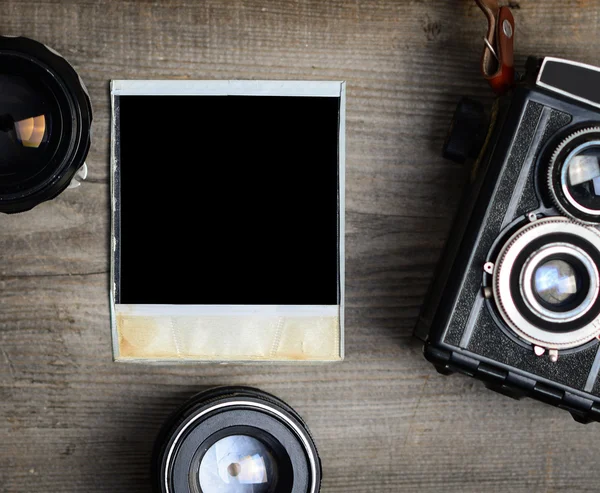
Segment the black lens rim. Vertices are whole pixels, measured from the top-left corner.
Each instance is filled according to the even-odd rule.
[[[223,387],[200,393],[191,399],[166,422],[157,438],[154,449],[152,465],[153,490],[157,493],[190,493],[189,472],[193,457],[198,448],[207,444],[208,435],[199,442],[199,434],[192,437],[195,445],[191,454],[187,451],[180,455],[182,446],[191,433],[206,421],[216,417],[212,423],[221,423],[221,429],[230,428],[237,418],[239,426],[258,428],[268,433],[283,446],[290,459],[293,470],[293,482],[291,493],[306,493],[310,491],[320,492],[321,474],[321,465],[315,444],[305,423],[295,411],[282,401],[271,395],[256,389],[245,387]],[[267,408],[233,406],[229,403],[242,400]],[[285,420],[289,421],[301,431],[306,443],[302,440]],[[201,418],[196,417],[217,405],[224,407],[209,412]],[[174,459],[181,457],[183,461],[171,460],[167,463],[170,450]],[[310,454],[314,459],[314,472],[308,459]],[[278,418],[275,412],[281,414],[285,419]],[[314,489],[311,483],[313,475],[315,479]],[[242,413],[237,415],[229,415],[230,412]],[[281,434],[281,427],[287,431]],[[177,471],[172,471],[177,464]],[[268,409],[276,411],[271,413]],[[169,485],[167,490],[165,483]],[[295,443],[296,447],[290,444]]]
[[[55,97],[59,98],[64,128],[61,137],[61,148],[54,154],[54,161],[44,168],[51,172],[44,174],[43,180],[39,175],[32,181],[8,190],[0,188],[0,212],[12,213],[26,211],[45,201],[52,199],[66,189],[79,169],[84,163],[90,147],[92,112],[89,96],[79,77],[71,65],[62,57],[41,43],[28,38],[0,36],[0,60],[7,55],[21,58],[39,67],[46,83],[52,86]]]

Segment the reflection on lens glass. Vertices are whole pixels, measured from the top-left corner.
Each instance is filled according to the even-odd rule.
[[[31,117],[17,122],[15,122],[15,130],[18,138],[24,147],[31,147],[38,148],[43,141],[46,131],[45,115],[40,115],[35,117]]]
[[[51,154],[47,144],[51,136],[52,114],[50,107],[51,95],[42,87],[37,87],[34,81],[27,80],[19,75],[0,74],[0,133],[0,183],[22,181],[36,174],[48,164]]]
[[[537,294],[543,301],[550,305],[557,307],[563,306],[573,300],[581,288],[581,281],[577,272],[567,261],[556,259],[547,262],[538,267],[534,276],[534,287]]]
[[[211,446],[201,460],[198,474],[202,493],[270,493],[276,491],[277,475],[277,465],[270,448],[258,439],[244,435],[233,435],[221,439]]]
[[[572,157],[566,164],[568,167],[568,188],[569,192],[575,201],[586,208],[594,210],[600,210],[600,146],[593,146],[587,148],[580,153]]]

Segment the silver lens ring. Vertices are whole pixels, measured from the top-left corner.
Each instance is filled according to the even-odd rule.
[[[511,285],[515,275],[519,276],[523,293],[526,289],[522,284],[526,276],[527,263],[521,268],[516,265],[525,250],[531,247],[532,243],[542,241],[545,236],[556,235],[577,237],[596,251],[581,255],[577,246],[561,241],[559,246],[550,240],[548,245],[543,245],[528,257],[532,269],[540,264],[539,260],[532,264],[536,254],[542,255],[546,247],[554,243],[553,247],[568,249],[568,254],[580,260],[589,272],[590,276],[590,285],[586,300],[590,299],[589,306],[569,319],[571,320],[580,318],[589,313],[598,296],[600,283],[597,264],[592,259],[590,253],[600,255],[600,233],[594,228],[585,226],[565,218],[548,218],[536,221],[525,226],[515,233],[507,242],[498,255],[493,272],[493,295],[502,318],[515,333],[528,342],[551,349],[566,349],[580,346],[600,335],[600,311],[588,322],[583,326],[571,331],[561,332],[548,330],[540,325],[532,323],[523,313],[513,295]],[[526,293],[523,298],[527,307],[535,297]],[[551,321],[558,325],[568,321],[555,318]],[[520,272],[514,273],[515,268],[519,268]],[[531,310],[540,318],[536,310]]]
[[[598,289],[600,281],[598,270],[591,257],[582,249],[566,243],[552,243],[533,253],[527,260],[521,274],[520,286],[523,299],[532,312],[541,318],[549,322],[562,323],[573,321],[579,318],[589,311],[598,297]],[[589,281],[589,288],[585,297],[577,306],[570,310],[564,311],[557,311],[546,308],[540,303],[534,293],[533,282],[536,271],[547,259],[558,256],[573,257],[585,267]]]

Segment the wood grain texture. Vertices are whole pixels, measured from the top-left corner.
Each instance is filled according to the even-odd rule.
[[[469,0],[189,1],[1,0],[0,33],[31,36],[52,46],[73,62],[90,89],[95,112],[93,145],[88,160],[90,179],[81,187],[22,215],[0,218],[0,493],[73,492],[149,492],[148,464],[155,433],[169,413],[197,390],[219,384],[249,384],[274,393],[293,405],[307,420],[320,448],[324,469],[323,492],[515,492],[598,491],[597,468],[600,451],[600,427],[577,425],[566,413],[533,401],[516,402],[485,390],[481,384],[465,377],[439,377],[423,358],[411,332],[460,197],[464,175],[460,168],[441,159],[439,151],[456,101],[463,93],[491,102],[491,94],[477,72],[486,20]],[[108,181],[109,115],[108,80],[125,78],[218,78],[347,80],[348,84],[347,133],[347,361],[331,366],[129,366],[112,364],[108,311]],[[600,0],[520,0],[512,3],[517,25],[517,61],[521,66],[529,54],[563,56],[599,65]],[[147,146],[158,137],[150,131]]]

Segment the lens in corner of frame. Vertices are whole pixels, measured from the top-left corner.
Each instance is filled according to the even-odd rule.
[[[11,213],[28,210],[45,201],[55,197],[68,187],[79,168],[83,166],[90,145],[91,105],[86,91],[74,69],[59,55],[42,44],[27,38],[0,36],[0,142],[0,212]]]

